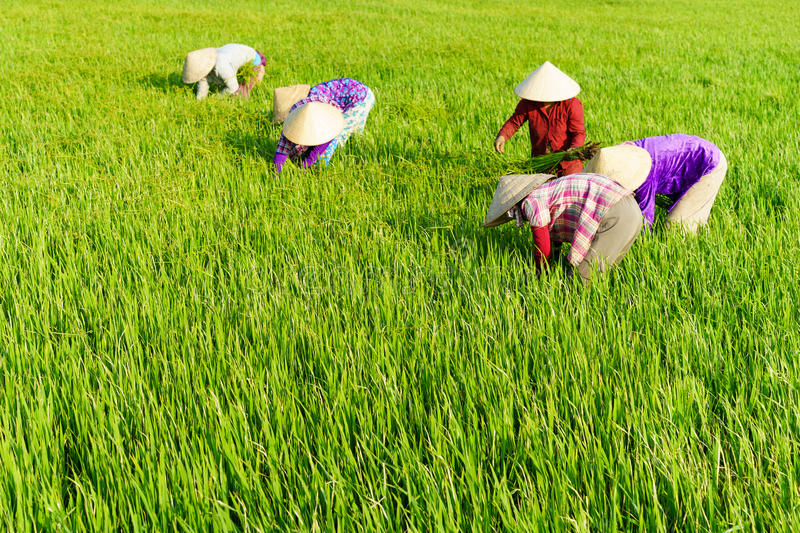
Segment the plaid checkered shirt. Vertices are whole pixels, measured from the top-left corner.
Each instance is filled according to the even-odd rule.
[[[522,211],[532,227],[548,227],[552,241],[571,243],[568,259],[574,267],[581,263],[590,249],[591,243],[606,211],[620,199],[632,193],[608,178],[597,174],[573,174],[546,183],[533,191],[522,202]]]

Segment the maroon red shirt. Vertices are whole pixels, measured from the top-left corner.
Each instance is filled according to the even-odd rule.
[[[560,151],[583,145],[585,141],[585,131],[584,114],[581,102],[577,97],[554,103],[549,109],[545,110],[544,103],[521,99],[513,114],[505,123],[498,134],[509,140],[523,124],[528,120],[531,143],[531,157],[554,151]],[[559,176],[581,172],[583,163],[577,160],[561,162]]]

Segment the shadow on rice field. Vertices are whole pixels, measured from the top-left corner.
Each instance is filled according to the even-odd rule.
[[[162,90],[166,92],[174,89],[187,87],[182,80],[180,72],[171,72],[166,74],[162,73],[154,73],[141,77],[136,80],[137,84]]]

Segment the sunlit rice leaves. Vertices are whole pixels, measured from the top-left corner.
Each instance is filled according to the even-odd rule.
[[[674,3],[611,1],[578,6],[465,2],[277,3],[131,2],[9,3],[0,14],[0,34],[10,54],[0,65],[0,259],[0,521],[4,530],[169,530],[447,529],[708,530],[797,529],[798,378],[799,140],[795,129],[799,17],[789,2]],[[606,144],[679,130],[709,138],[723,149],[731,166],[708,227],[693,238],[665,231],[662,214],[611,273],[585,289],[561,268],[536,278],[529,233],[509,225],[487,231],[480,227],[498,176],[530,153],[525,127],[507,143],[504,157],[491,152],[494,136],[515,105],[514,85],[547,58],[581,83],[589,138]],[[271,87],[348,75],[366,82],[378,97],[364,136],[354,136],[327,168],[305,173],[290,166],[278,181],[266,172],[280,128],[270,123]],[[249,101],[213,98],[198,103],[179,77],[186,51],[229,42],[252,44],[267,57],[265,82]]]

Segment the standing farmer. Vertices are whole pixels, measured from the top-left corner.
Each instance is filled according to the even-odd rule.
[[[196,84],[196,98],[202,101],[209,93],[209,84],[223,86],[222,94],[238,95],[247,98],[250,92],[263,78],[265,71],[266,60],[264,56],[253,48],[242,44],[227,44],[219,48],[206,48],[190,52],[186,57],[182,75],[182,82],[189,84]],[[238,70],[244,66],[250,66],[250,78],[240,85],[237,78]]]
[[[656,194],[667,195],[672,203],[669,209],[668,224],[678,226],[691,233],[697,232],[698,227],[706,224],[716,197],[727,172],[727,160],[719,148],[709,141],[696,136],[684,134],[672,134],[663,136],[649,137],[601,149],[587,165],[585,171],[605,174],[635,193],[637,201],[647,222],[651,225],[654,219]]]
[[[515,219],[518,226],[530,224],[535,244],[534,257],[538,269],[550,258],[553,249],[565,242],[571,244],[568,260],[584,281],[588,282],[594,273],[603,272],[622,259],[641,231],[642,215],[630,191],[604,176],[593,174],[573,174],[550,181],[553,176],[542,174],[529,175],[508,175],[501,178],[486,217],[484,227],[493,227]]]
[[[546,61],[515,88],[515,94],[521,98],[512,116],[505,122],[496,139],[494,145],[498,153],[504,153],[504,145],[527,120],[529,127],[532,157],[556,151],[561,151],[583,145],[586,136],[585,131],[583,107],[579,99],[575,97],[580,91],[580,86],[573,80],[549,62]],[[559,176],[580,172],[582,166],[580,160],[561,162],[557,172]]]
[[[327,164],[337,147],[345,144],[351,134],[363,130],[369,113],[375,102],[374,93],[364,84],[351,78],[340,78],[321,83],[310,88],[308,95],[295,103],[284,123],[280,139],[277,144],[274,162],[275,172],[280,173],[287,159],[297,162],[302,161],[303,168],[309,167],[320,159]]]

